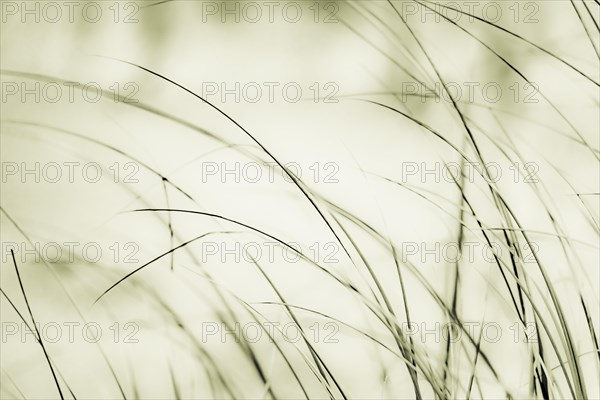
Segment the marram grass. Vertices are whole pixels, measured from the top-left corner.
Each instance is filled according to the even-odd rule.
[[[354,399],[596,398],[600,397],[599,306],[599,40],[600,3],[593,1],[482,2],[378,1],[316,2],[95,2],[80,9],[100,8],[96,23],[58,3],[61,18],[40,2],[2,2],[2,169],[1,398]],[[302,99],[292,101],[283,87],[302,88]],[[301,9],[297,22],[280,10]]]

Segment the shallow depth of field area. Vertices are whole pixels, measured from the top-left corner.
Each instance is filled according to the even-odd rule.
[[[1,317],[1,399],[214,399],[396,399],[599,398],[600,392],[599,311],[600,3],[580,0],[451,2],[411,1],[112,1],[57,3],[2,1],[1,50]]]

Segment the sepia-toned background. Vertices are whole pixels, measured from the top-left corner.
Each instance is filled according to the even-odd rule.
[[[301,1],[111,1],[79,2],[2,1],[1,54],[1,242],[2,398],[179,398],[192,399],[227,398],[599,398],[599,292],[599,4],[594,1]]]

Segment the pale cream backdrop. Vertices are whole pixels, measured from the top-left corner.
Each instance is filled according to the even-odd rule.
[[[248,2],[97,2],[103,14],[97,23],[84,20],[79,1],[71,23],[64,2],[58,2],[63,15],[53,23],[54,14],[22,15],[22,7],[44,7],[44,2],[2,2],[1,40],[2,98],[2,291],[2,398],[58,398],[58,392],[42,350],[31,334],[23,338],[23,324],[7,296],[30,324],[31,320],[10,255],[11,244],[31,248],[24,235],[38,243],[79,243],[73,260],[43,263],[34,252],[15,254],[33,316],[42,326],[61,325],[61,338],[45,344],[65,398],[304,398],[298,379],[309,398],[415,398],[410,371],[415,368],[423,398],[441,397],[429,382],[436,380],[448,398],[533,397],[534,371],[546,371],[553,399],[578,395],[559,317],[564,316],[585,382],[585,397],[598,398],[598,193],[598,3],[586,1],[596,25],[580,1],[478,2],[475,15],[501,9],[498,25],[514,35],[463,15],[456,22],[468,32],[424,10],[419,2],[392,1],[410,30],[387,1],[298,2],[303,13],[298,23],[287,22],[280,12],[288,2],[277,2],[271,24],[264,1],[255,2],[263,13],[257,22],[221,20],[221,7],[247,7]],[[509,227],[483,178],[477,172],[463,184],[476,220],[453,181],[422,172],[450,162],[464,164],[456,149],[475,161],[478,157],[456,110],[449,101],[402,92],[421,82],[444,92],[437,74],[447,83],[457,84],[463,91],[457,103],[476,140],[482,159],[499,164],[502,176],[494,186],[511,211],[536,248],[539,263],[518,263],[534,303],[550,334],[538,324],[544,360],[536,343],[513,339],[519,319],[496,263],[484,257],[480,220],[492,239],[503,245],[501,254],[514,295],[517,291],[508,246],[500,228]],[[463,241],[478,244],[474,257],[460,261],[456,311],[461,320],[477,323],[473,337],[481,339],[479,327],[492,322],[501,328],[499,341],[480,341],[491,370],[465,335],[448,348],[437,327],[452,320],[439,304],[451,305],[457,263],[420,251],[458,242],[460,218],[464,218]],[[229,333],[223,339],[223,321],[249,323],[254,319],[290,323],[286,302],[312,342],[315,322],[321,335],[313,347],[344,393],[321,371],[303,339],[293,344],[276,334],[277,346],[263,333],[250,352]],[[95,162],[103,167],[101,180],[90,184],[76,168],[73,183],[64,176],[56,183],[8,172],[11,167],[38,163]],[[216,95],[206,97],[220,112],[157,73],[199,95],[212,86],[258,83],[263,91],[259,101]],[[282,172],[266,152],[224,113],[240,125],[282,163],[298,163],[304,187],[352,258],[305,195]],[[412,320],[422,331],[400,330],[422,363],[415,367],[404,358],[386,318],[400,326]],[[35,87],[36,82],[61,86],[63,96],[55,103],[8,90]],[[305,261],[290,261],[280,243],[269,260],[267,243],[275,242],[258,231],[299,246],[319,267]],[[77,88],[72,102],[64,82],[98,83],[105,91],[98,102],[86,101]],[[66,337],[70,323],[96,322],[104,335],[98,343],[89,343],[77,327],[73,344]],[[262,252],[258,265],[226,254],[235,245],[256,244]],[[171,249],[202,234],[208,235],[158,260],[95,300],[123,276]],[[223,165],[254,174],[253,163],[263,165],[258,183],[221,174]],[[517,160],[534,164],[537,184],[527,183],[509,167]],[[215,214],[240,223],[198,214],[129,211],[148,208],[179,209]],[[99,262],[87,262],[79,249],[93,242],[104,252]],[[300,102],[286,101],[281,87],[291,82],[303,89]],[[417,255],[396,254],[404,282],[401,288],[390,242],[398,251],[418,245]],[[489,82],[502,89],[501,99],[492,103],[480,89]],[[115,83],[125,95],[135,88],[135,104],[111,98]],[[134,344],[124,341],[127,322],[137,327]],[[336,325],[335,343],[324,340],[330,321]],[[515,36],[525,38],[559,57],[561,62]],[[206,324],[217,324],[219,333],[204,338]],[[334,92],[335,103],[313,96],[316,82],[321,97]],[[271,103],[265,81],[278,83]],[[220,246],[217,255],[206,255],[207,243]],[[525,90],[525,76],[541,90]],[[526,254],[524,237],[517,232],[518,247]],[[473,100],[468,98],[468,83],[476,83]],[[216,175],[202,176],[215,165],[220,169]],[[520,84],[516,103],[510,86]],[[120,326],[117,344],[111,326]],[[527,298],[528,321],[535,321]],[[264,379],[249,354],[257,357]],[[134,248],[136,263],[125,257]],[[549,285],[562,310],[554,306]],[[394,315],[384,306],[383,291]],[[419,172],[405,175],[416,164]],[[524,102],[528,94],[538,102]]]

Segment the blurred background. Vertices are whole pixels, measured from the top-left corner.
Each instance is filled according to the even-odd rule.
[[[598,398],[598,248],[599,180],[598,3],[591,1],[471,2],[371,1],[174,1],[22,2],[2,1],[1,53],[2,261],[2,398],[59,398],[54,373],[65,398],[415,398],[413,368],[424,398],[544,397],[540,375],[550,380],[549,398],[578,397],[576,374],[584,375],[586,397]],[[292,323],[303,339],[290,341],[281,330],[255,341],[236,340],[234,326],[259,322]],[[465,334],[455,343],[443,339],[441,326],[454,319],[473,322],[476,345]],[[32,327],[33,314],[53,368],[23,319]],[[394,324],[414,347],[412,355],[396,343]],[[518,280],[528,295],[519,295]]]

